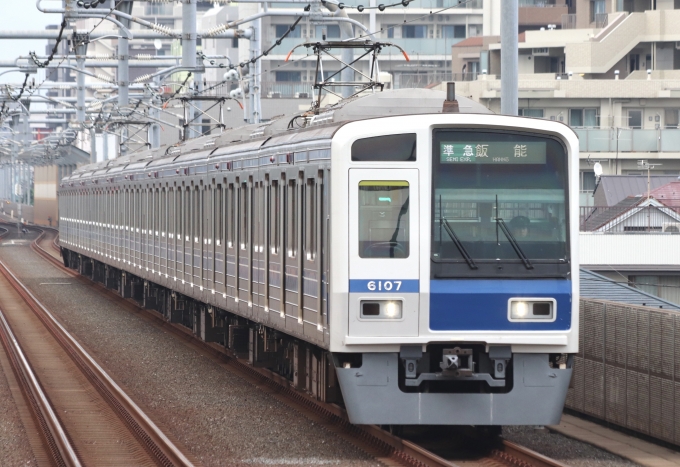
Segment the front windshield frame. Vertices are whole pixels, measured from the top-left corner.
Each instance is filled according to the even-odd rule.
[[[570,272],[569,177],[568,151],[565,144],[558,138],[529,131],[519,131],[471,129],[436,128],[432,131],[431,218],[431,240],[430,253],[432,278],[463,277],[568,277]],[[487,216],[494,221],[499,240],[494,236],[493,240],[503,244],[506,252],[500,257],[479,257],[471,243],[465,241],[465,230],[453,234],[461,238],[460,245],[452,239],[456,247],[448,250],[456,252],[450,257],[440,257],[435,254],[441,246],[436,230],[441,228],[435,209],[437,204],[438,177],[456,167],[467,167],[460,172],[473,173],[478,177],[499,177],[499,171],[507,169],[507,174],[522,167],[522,164],[509,164],[453,163],[443,160],[441,144],[453,142],[460,146],[462,142],[489,141],[500,141],[511,144],[515,140],[519,142],[545,144],[545,164],[551,164],[556,185],[553,189],[543,191],[559,201],[555,206],[560,209],[561,224],[557,233],[557,239],[548,245],[555,248],[555,254],[542,257],[532,255],[532,249],[520,240],[509,240],[503,230],[512,229],[509,218],[503,218],[503,188],[498,189],[501,199],[491,201],[493,213]],[[493,191],[470,184],[458,191],[469,190],[477,196],[484,191]],[[481,216],[481,198],[470,199],[472,206],[479,210],[476,215]],[[536,172],[537,162],[532,169]],[[490,192],[483,195],[489,197]],[[501,212],[497,211],[500,204]]]

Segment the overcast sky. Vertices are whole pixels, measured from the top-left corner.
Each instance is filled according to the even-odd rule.
[[[61,15],[40,13],[37,9],[35,0],[0,0],[0,27],[3,31],[12,30],[44,30],[45,26],[51,24],[59,24],[61,20]],[[45,51],[46,40],[0,40],[0,61],[12,60],[21,55],[27,55],[29,51],[35,51],[42,55]],[[24,77],[18,72],[0,76],[0,82],[16,82]],[[59,7],[59,2],[48,1],[43,4],[50,7]],[[0,72],[7,71],[5,67]]]

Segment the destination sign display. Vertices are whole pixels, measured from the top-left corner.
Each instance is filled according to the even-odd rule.
[[[440,162],[458,164],[546,164],[546,142],[481,142],[477,141],[468,143],[452,142],[440,142]]]

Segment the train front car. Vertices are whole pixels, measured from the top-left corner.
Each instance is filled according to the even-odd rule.
[[[572,372],[572,355],[578,350],[578,313],[577,182],[578,140],[568,127],[556,122],[494,115],[442,114],[381,118],[349,123],[338,130],[332,142],[331,263],[331,349],[344,400],[352,422],[362,424],[545,425],[559,422]]]

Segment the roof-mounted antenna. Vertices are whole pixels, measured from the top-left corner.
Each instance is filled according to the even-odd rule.
[[[442,113],[459,113],[459,105],[455,95],[455,82],[447,82],[447,96],[444,102],[443,106]]]

